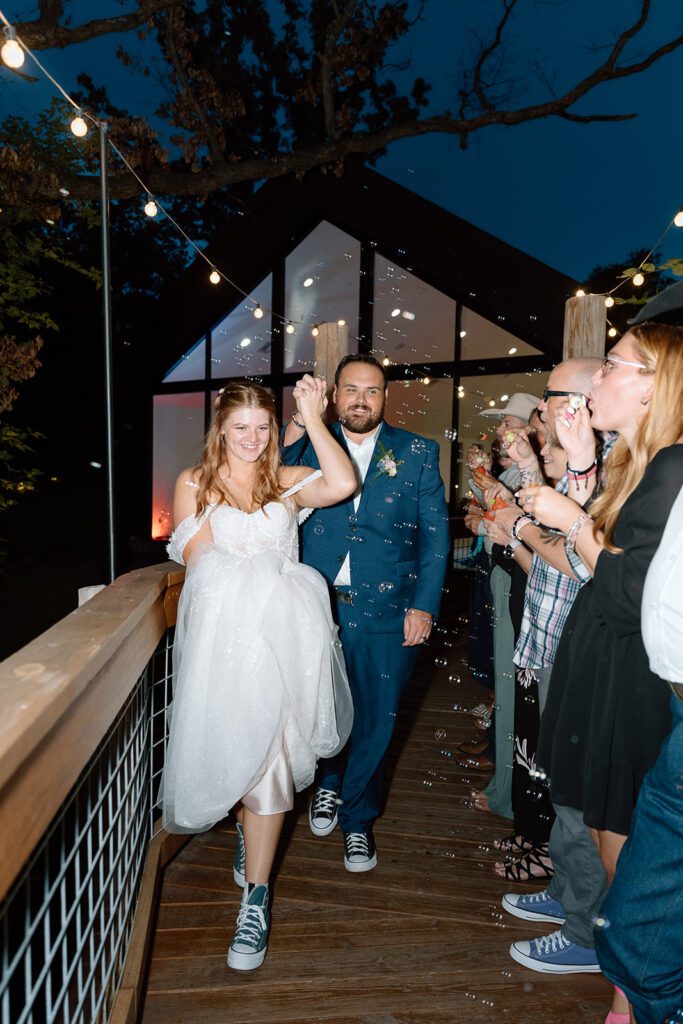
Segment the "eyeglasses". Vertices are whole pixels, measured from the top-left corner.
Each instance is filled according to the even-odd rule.
[[[600,372],[601,377],[605,378],[614,366],[623,365],[634,367],[643,370],[648,370],[647,366],[643,363],[626,360],[616,355],[607,355],[604,359],[601,365]]]
[[[542,401],[547,402],[548,399],[552,397],[570,397],[570,396],[583,393],[575,391],[554,390],[545,388],[543,392]]]

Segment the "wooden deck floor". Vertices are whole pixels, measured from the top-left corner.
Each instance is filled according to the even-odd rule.
[[[512,888],[494,875],[492,839],[510,831],[503,820],[471,809],[464,803],[472,784],[481,785],[486,777],[467,776],[445,753],[473,735],[471,720],[452,705],[478,702],[482,690],[470,682],[454,688],[447,676],[454,668],[434,670],[433,656],[426,650],[399,723],[387,811],[376,826],[379,866],[368,874],[351,875],[344,870],[339,832],[317,840],[308,831],[304,799],[290,816],[274,887],[273,922],[268,955],[262,968],[250,975],[228,970],[225,960],[240,896],[231,873],[235,836],[231,822],[193,839],[166,870],[144,1009],[143,1024],[226,1024],[324,1021],[328,1024],[545,1024],[597,1024],[605,1018],[610,988],[600,975],[546,976],[518,967],[507,954],[510,942],[552,930],[514,919],[499,906],[502,894]],[[453,647],[448,658],[455,663],[462,652]]]

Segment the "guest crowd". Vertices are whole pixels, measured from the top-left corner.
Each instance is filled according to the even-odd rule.
[[[488,786],[472,791],[472,806],[511,820],[510,833],[495,841],[502,855],[494,870],[518,889],[502,898],[506,912],[530,922],[530,939],[511,944],[511,958],[531,970],[554,974],[602,972],[614,983],[614,999],[605,1024],[656,1024],[683,1019],[683,831],[683,659],[679,642],[683,617],[683,332],[675,314],[649,321],[646,310],[604,359],[571,358],[553,368],[542,396],[513,394],[506,407],[481,413],[498,421],[492,453],[475,444],[466,454],[471,494],[465,525],[478,537],[474,605],[468,653],[472,673],[486,687],[486,697],[472,711],[478,734],[460,748],[462,765],[471,771],[492,772]]]

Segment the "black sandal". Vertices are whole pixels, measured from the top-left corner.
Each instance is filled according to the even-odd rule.
[[[518,860],[504,865],[504,873],[499,876],[510,882],[527,882],[551,878],[554,873],[552,866],[549,867],[543,863],[543,859],[549,859],[547,843],[541,846],[532,848],[525,856]],[[532,867],[540,868],[543,873],[537,874],[532,872]]]
[[[492,844],[494,848],[504,852],[517,852],[523,855],[533,849],[533,842],[529,841],[522,835],[511,835],[506,837],[494,840]]]

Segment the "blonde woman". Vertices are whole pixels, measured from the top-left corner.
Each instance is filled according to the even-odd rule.
[[[164,826],[169,830],[198,832],[207,829],[237,807],[238,843],[233,877],[245,888],[235,934],[228,955],[228,965],[241,971],[259,967],[266,955],[269,926],[269,879],[285,813],[293,805],[293,792],[312,783],[317,757],[329,756],[345,745],[352,723],[352,705],[342,656],[331,616],[327,586],[319,573],[298,561],[297,527],[301,509],[329,506],[347,497],[357,485],[350,461],[324,425],[325,381],[318,381],[301,403],[301,412],[321,468],[281,467],[273,394],[251,382],[232,382],[220,392],[199,465],[180,474],[176,485],[170,557],[188,566],[179,606],[174,655],[174,697],[162,792]]]
[[[669,513],[683,483],[683,328],[646,322],[625,334],[607,356],[593,380],[588,409],[569,410],[557,424],[557,434],[568,455],[569,470],[578,492],[591,493],[596,477],[594,430],[616,432],[619,436],[606,464],[605,487],[587,509],[545,487],[531,486],[521,493],[523,508],[547,526],[563,530],[568,551],[574,548],[594,578],[579,594],[565,626],[557,654],[541,730],[538,764],[549,770],[552,802],[578,808],[594,835],[609,882],[613,876],[618,856],[627,836],[638,790],[671,726],[667,685],[651,673],[640,632],[642,592],[647,570],[661,539]],[[513,944],[512,957],[538,970],[554,969],[599,970],[594,950],[570,949],[561,931],[538,941]],[[628,1019],[625,1005],[608,1015],[609,1024]]]

